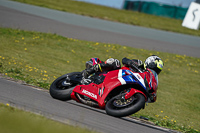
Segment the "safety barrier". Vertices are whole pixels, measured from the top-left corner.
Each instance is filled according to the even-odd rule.
[[[124,5],[124,9],[130,10],[137,11],[141,12],[155,15],[160,16],[169,17],[177,19],[181,19],[183,20],[185,16],[188,9],[189,8],[185,8],[174,6],[162,4],[157,3],[153,2],[135,1],[125,0]]]

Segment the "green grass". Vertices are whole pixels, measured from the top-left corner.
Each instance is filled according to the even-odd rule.
[[[66,73],[77,71],[82,71],[85,67],[85,62],[92,57],[98,57],[102,60],[112,57],[120,60],[124,57],[133,58],[144,60],[150,55],[155,54],[162,58],[165,64],[162,72],[160,73],[159,78],[158,99],[156,103],[150,104],[143,110],[137,113],[137,116],[146,116],[148,117],[157,124],[178,130],[185,131],[187,130],[192,131],[200,130],[200,114],[199,116],[200,108],[200,93],[199,89],[200,83],[199,79],[200,77],[200,58],[191,57],[149,50],[139,49],[128,47],[112,44],[108,44],[104,43],[83,41],[70,38],[67,38],[53,34],[48,34],[36,32],[31,32],[20,30],[16,30],[4,28],[0,28],[0,72],[7,76],[26,81],[28,83],[48,89],[54,79]]]
[[[71,126],[50,120],[46,118],[39,115],[34,114],[29,112],[25,112],[12,107],[11,106],[10,108],[8,103],[7,106],[0,104],[0,132],[3,133],[91,133],[93,132],[79,127]]]
[[[193,30],[183,27],[182,26],[182,20],[175,19],[163,17],[160,17],[152,15],[131,11],[115,9],[107,7],[92,4],[70,0],[19,0],[14,0],[12,1],[16,1],[34,5],[64,11],[73,13],[92,17],[97,18],[113,21],[124,23],[128,24],[141,26],[144,27],[153,28],[162,30],[175,32],[192,35],[199,36],[200,36],[200,30]]]

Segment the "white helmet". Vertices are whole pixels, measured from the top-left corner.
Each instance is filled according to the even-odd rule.
[[[160,57],[156,56],[157,55],[153,55],[149,57],[145,60],[144,65],[145,70],[147,68],[154,70],[158,75],[162,70],[164,65],[164,64]]]

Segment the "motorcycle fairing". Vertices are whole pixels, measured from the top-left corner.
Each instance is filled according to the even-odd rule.
[[[125,70],[121,69],[120,71],[119,69],[119,75],[118,77],[120,78],[118,78],[122,84],[122,85],[129,84],[138,84],[144,88],[146,91],[146,86],[144,80],[145,75],[142,73],[134,73],[127,69]],[[144,95],[147,101],[147,98],[145,94],[140,90],[134,88],[130,88],[132,89],[125,95],[125,99],[127,99],[134,95],[136,93],[140,93]]]
[[[80,102],[78,98],[75,96],[75,92],[76,93],[83,95],[84,95],[97,102],[99,106],[99,108],[105,108],[105,100],[109,93],[114,89],[119,86],[129,84],[137,84],[141,85],[145,90],[146,88],[144,83],[144,79],[143,80],[142,76],[144,77],[144,75],[143,75],[141,76],[140,73],[134,73],[129,70],[120,69],[118,70],[111,71],[107,73],[103,83],[102,83],[98,85],[94,83],[92,83],[88,85],[82,85],[76,86],[73,90],[72,95],[71,93],[71,98],[77,101],[78,102]],[[126,95],[126,98],[128,98],[136,93],[141,93],[146,97],[145,95],[142,91],[132,88],[130,92]]]
[[[146,87],[144,81],[144,80],[141,76],[141,75],[145,76],[141,73],[134,73],[129,70],[125,70],[121,69],[119,71],[118,78],[120,81],[122,85],[136,83],[140,84],[146,91]]]
[[[105,108],[105,103],[104,101],[108,94],[115,88],[121,85],[121,84],[118,79],[118,74],[119,70],[115,70],[111,72],[108,72],[104,80],[104,82],[98,85],[94,83],[90,83],[89,85],[79,85],[74,88],[72,93],[70,97],[78,102],[80,102],[75,95],[75,93],[77,93],[83,95],[84,95],[97,102],[99,106],[99,108]]]

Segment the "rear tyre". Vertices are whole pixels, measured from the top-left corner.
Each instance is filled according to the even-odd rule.
[[[105,109],[107,114],[113,116],[118,117],[122,117],[127,116],[133,114],[137,112],[142,108],[145,106],[145,98],[142,94],[138,93],[137,93],[130,98],[128,100],[127,98],[124,102],[124,99],[120,99],[119,97],[120,97],[119,95],[112,98],[106,103]]]
[[[66,80],[67,77],[71,78],[70,77],[72,76],[81,75],[81,72],[74,72],[70,73],[63,75],[58,78],[51,84],[50,89],[49,91],[51,96],[56,99],[64,101],[72,99],[71,98],[71,94],[73,90],[77,84],[75,83],[71,83]]]

